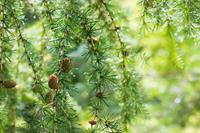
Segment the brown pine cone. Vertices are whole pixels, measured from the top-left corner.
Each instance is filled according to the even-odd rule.
[[[60,86],[58,77],[54,74],[53,74],[49,76],[48,83],[49,88],[54,89],[59,89],[59,85]]]
[[[96,95],[97,98],[103,98],[103,92],[97,92]]]
[[[3,81],[3,84],[5,88],[14,88],[16,85],[16,81],[12,80],[7,80]]]
[[[96,121],[94,120],[90,120],[89,123],[90,124],[93,126],[94,125],[96,125]]]
[[[45,98],[46,103],[48,103],[48,104],[53,102],[53,95],[51,91],[50,91],[46,93]]]
[[[63,59],[60,63],[61,70],[64,72],[69,72],[72,68],[72,66],[71,59],[67,57]]]

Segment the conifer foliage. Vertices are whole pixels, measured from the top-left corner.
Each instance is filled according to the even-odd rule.
[[[135,76],[129,75],[125,65],[125,59],[128,54],[126,54],[125,45],[121,38],[120,27],[115,25],[114,16],[112,11],[109,7],[111,3],[107,1],[101,0],[84,2],[77,0],[62,1],[58,0],[27,1],[11,0],[2,0],[0,4],[1,34],[1,73],[0,77],[1,83],[1,115],[0,128],[2,132],[56,132],[60,133],[67,132],[71,133],[86,132],[128,132],[127,126],[131,118],[130,114],[134,114],[138,111],[137,104],[141,104],[141,98],[136,87],[136,83]],[[74,59],[70,54],[82,45],[86,47],[86,51],[81,55],[85,64],[89,64],[89,70],[85,70],[86,75],[83,75],[89,86],[86,91],[89,93],[89,103],[86,107],[91,111],[87,124],[82,125],[78,115],[85,112],[76,112],[76,105],[71,104],[73,100],[77,105],[75,94],[82,94],[76,89],[74,81],[75,69],[81,69],[76,67]],[[31,35],[24,32],[26,28],[36,23],[40,23],[41,34],[38,34],[39,41],[34,37],[30,38]],[[26,80],[21,80],[20,69],[22,65],[26,65],[31,72],[31,82]],[[110,51],[122,53],[117,58],[122,61],[114,68],[108,60],[116,56],[108,53]],[[113,40],[108,37],[115,33],[116,39]],[[114,48],[115,44],[119,44],[119,51]],[[32,98],[24,100],[31,92]],[[23,124],[17,124],[20,119]],[[35,43],[39,43],[40,46],[35,46]],[[19,84],[25,84],[25,88],[22,86]],[[45,60],[49,55],[49,58],[46,62]],[[84,126],[88,124],[89,128]],[[117,76],[122,77],[120,80]],[[115,29],[108,29],[110,27]],[[117,109],[112,109],[114,107]]]
[[[142,9],[141,22],[142,26],[141,30],[143,34],[158,30],[163,31],[164,31],[167,37],[167,50],[168,48],[170,54],[169,57],[169,62],[168,66],[173,69],[176,68],[174,69],[184,70],[185,67],[183,58],[182,53],[183,53],[180,49],[180,45],[186,43],[184,42],[189,42],[192,44],[199,44],[199,34],[200,30],[199,25],[199,13],[200,9],[199,5],[200,1],[198,0],[175,0],[177,1],[171,0],[140,0],[139,3],[141,5]]]
[[[89,0],[87,1],[77,0],[2,0],[0,2],[0,133],[14,132],[29,132],[38,133],[42,132],[63,133],[129,133],[131,122],[139,114],[145,114],[145,109],[140,84],[140,79],[135,69],[135,57],[142,51],[142,47],[136,47],[125,40],[129,34],[121,24],[124,18],[124,14],[117,11],[119,7],[116,4],[114,0]],[[149,27],[158,27],[165,24],[166,32],[170,41],[171,58],[173,63],[179,68],[183,69],[183,64],[179,55],[176,40],[174,28],[177,24],[172,15],[179,15],[171,8],[167,7],[171,2],[154,0],[144,0],[139,3],[142,5],[142,28],[145,33]],[[195,7],[197,1],[180,0],[176,2],[178,6],[177,10],[184,9],[182,22],[186,25],[180,28],[179,33],[186,32],[189,38],[195,38],[199,31],[195,26],[199,25],[199,20],[192,19],[198,15],[199,8]],[[31,33],[26,30],[35,26],[36,33]],[[86,85],[83,90],[76,87],[80,84]],[[170,8],[172,10],[172,14],[163,14],[163,9],[171,13]],[[80,117],[87,114],[90,118],[84,119]],[[78,57],[74,56],[79,49],[82,51],[78,53]],[[81,96],[86,92],[86,99]],[[150,23],[146,21],[151,19]],[[84,105],[81,101],[85,101]]]

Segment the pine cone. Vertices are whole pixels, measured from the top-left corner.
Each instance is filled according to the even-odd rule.
[[[122,53],[123,56],[126,57],[129,55],[129,51],[127,50],[123,50]]]
[[[33,88],[33,92],[36,93],[38,93],[40,91],[41,87],[41,85],[37,83],[36,83]]]
[[[103,92],[97,92],[96,95],[97,98],[102,98],[103,96]]]
[[[96,52],[97,50],[97,46],[99,43],[99,38],[97,37],[95,38],[88,38],[88,40],[87,40],[92,51]]]
[[[72,66],[71,59],[67,57],[63,59],[60,64],[61,70],[64,72],[69,72],[72,68]]]
[[[58,77],[54,74],[50,75],[50,76],[48,80],[48,84],[49,88],[54,89],[59,89],[59,85],[60,87],[59,82],[59,81]]]
[[[89,44],[97,45],[95,44],[99,43],[99,38],[97,37],[95,38],[90,38],[87,40]]]
[[[96,121],[94,120],[90,120],[89,123],[90,124],[93,126],[94,125],[96,125]]]
[[[5,88],[14,88],[16,86],[16,82],[13,80],[5,80],[7,81],[3,81],[3,84]]]
[[[52,102],[53,100],[53,95],[51,91],[50,91],[46,93],[45,98],[46,103],[48,103],[48,104]]]

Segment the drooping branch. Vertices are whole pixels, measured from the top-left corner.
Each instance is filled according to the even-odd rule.
[[[120,75],[121,79],[120,90],[122,98],[121,101],[123,103],[122,112],[121,110],[124,130],[126,132],[128,132],[128,126],[130,119],[131,116],[135,116],[137,114],[141,111],[143,107],[140,94],[138,91],[138,87],[136,78],[137,78],[135,74],[130,72],[128,68],[127,61],[128,63],[130,54],[128,49],[120,34],[121,27],[117,25],[116,26],[115,17],[110,9],[108,4],[103,0],[99,0],[98,2],[99,2],[101,6],[101,10],[98,12],[101,12],[105,14],[108,14],[108,20],[106,19],[103,21],[109,21],[106,23],[110,22],[110,27],[112,27],[114,28],[109,31],[114,33],[116,37],[116,43],[117,41],[120,46],[119,47],[120,56],[118,57],[121,58],[120,67],[121,72]],[[132,102],[134,102],[134,104],[129,104]]]

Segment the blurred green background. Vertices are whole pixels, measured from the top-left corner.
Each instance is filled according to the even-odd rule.
[[[181,64],[181,68],[174,67],[172,62],[169,56],[171,51],[168,45],[169,41],[165,34],[162,30],[156,30],[146,34],[142,37],[137,38],[137,33],[140,33],[139,29],[140,21],[140,8],[138,5],[138,1],[132,0],[125,0],[120,2],[123,8],[128,10],[130,22],[129,23],[130,27],[134,32],[135,36],[139,42],[137,44],[144,46],[144,50],[141,55],[144,57],[142,63],[137,63],[137,72],[141,73],[142,79],[142,85],[144,90],[147,109],[149,113],[147,119],[143,119],[137,118],[133,123],[132,132],[135,133],[199,133],[200,131],[200,52],[200,45],[195,45],[190,41],[184,41],[178,45],[179,57]]]

